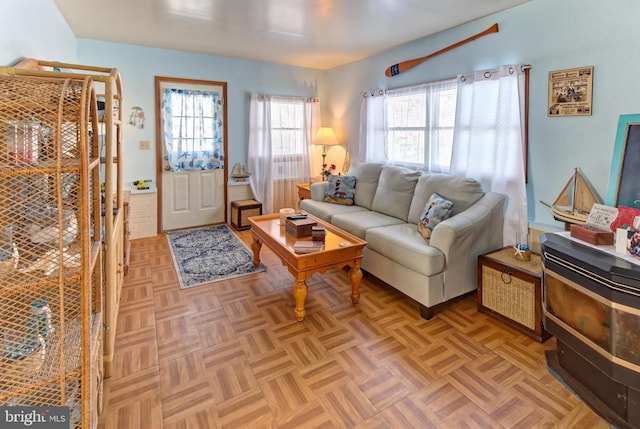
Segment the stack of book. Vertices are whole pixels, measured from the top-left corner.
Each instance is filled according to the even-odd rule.
[[[317,252],[322,250],[324,246],[324,242],[318,241],[302,241],[300,240],[295,242],[293,248],[295,253],[299,253],[300,254]]]
[[[312,226],[312,240],[317,241],[325,241],[326,234],[326,230],[325,227],[324,227],[316,225]]]

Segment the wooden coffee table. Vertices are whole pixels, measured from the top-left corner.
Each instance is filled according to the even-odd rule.
[[[296,303],[294,314],[297,321],[302,321],[306,314],[304,305],[308,290],[305,280],[315,273],[321,273],[333,268],[340,269],[348,265],[350,266],[349,277],[352,286],[351,300],[354,304],[358,302],[360,296],[359,289],[362,277],[361,269],[362,251],[367,242],[342,230],[311,216],[318,224],[326,228],[325,246],[321,251],[305,254],[298,254],[293,251],[293,245],[298,240],[311,240],[311,236],[299,238],[287,233],[284,226],[279,226],[279,214],[270,214],[249,217],[253,241],[251,245],[254,265],[258,266],[260,262],[260,250],[263,244],[270,248],[280,259],[294,277],[293,295]]]

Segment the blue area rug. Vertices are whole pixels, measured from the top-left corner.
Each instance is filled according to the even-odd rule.
[[[252,253],[230,229],[226,224],[187,230],[168,232],[167,237],[181,289],[185,289],[196,286],[232,278],[265,271],[266,267],[261,263],[259,267],[254,267]]]

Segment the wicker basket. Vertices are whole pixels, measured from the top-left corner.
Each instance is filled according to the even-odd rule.
[[[542,342],[550,336],[544,331],[541,318],[541,292],[542,270],[540,256],[535,254],[531,254],[531,259],[526,261],[516,259],[514,248],[508,247],[498,251],[480,256],[478,260],[478,310],[490,314],[537,340]]]
[[[482,302],[484,306],[530,329],[535,329],[535,285],[518,278],[511,273],[497,270],[491,267],[483,266],[482,271],[483,280],[482,289]]]

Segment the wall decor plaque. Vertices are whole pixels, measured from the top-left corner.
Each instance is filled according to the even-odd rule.
[[[587,116],[592,114],[592,97],[593,75],[593,66],[585,66],[583,67],[549,72],[548,101],[548,116]]]

